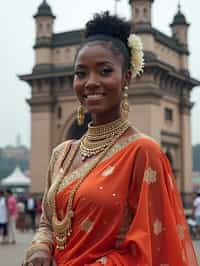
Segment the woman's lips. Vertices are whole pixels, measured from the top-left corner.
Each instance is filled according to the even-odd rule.
[[[100,94],[89,94],[84,96],[84,97],[86,100],[87,101],[97,101],[102,100],[105,96],[105,94],[101,93],[102,94],[98,93]]]

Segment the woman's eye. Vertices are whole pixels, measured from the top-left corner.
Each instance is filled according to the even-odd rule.
[[[110,68],[104,68],[103,70],[102,68],[101,74],[105,76],[108,76],[114,71]]]
[[[74,75],[79,78],[80,78],[80,79],[85,77],[86,73],[83,71],[75,71]]]

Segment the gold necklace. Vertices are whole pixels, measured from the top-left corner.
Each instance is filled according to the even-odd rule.
[[[80,149],[81,158],[84,162],[84,160],[93,156],[96,155],[104,150],[112,141],[114,137],[120,134],[123,130],[128,128],[129,126],[128,121],[121,118],[118,119],[112,122],[103,125],[97,126],[92,126],[91,122],[90,124],[89,122],[88,129],[88,130],[81,140]]]
[[[57,183],[55,184],[55,188],[52,196],[53,198],[53,210],[52,223],[53,229],[55,233],[57,243],[56,248],[60,249],[61,250],[65,249],[66,244],[72,232],[72,220],[74,216],[73,205],[74,198],[77,191],[87,176],[88,176],[89,172],[93,170],[97,165],[104,157],[109,150],[115,143],[118,139],[118,138],[124,134],[127,129],[128,128],[124,128],[118,135],[113,138],[109,145],[110,146],[107,146],[103,153],[94,159],[93,164],[88,169],[83,177],[80,178],[80,179],[71,191],[69,195],[69,199],[68,200],[66,213],[65,217],[61,220],[60,221],[57,217],[56,210],[56,195],[63,180],[65,176],[63,170],[62,172],[57,178]],[[69,169],[71,165],[80,146],[78,144],[76,148],[68,160],[68,164],[67,164],[65,172],[67,172]]]

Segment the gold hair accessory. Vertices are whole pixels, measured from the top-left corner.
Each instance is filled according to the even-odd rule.
[[[84,124],[85,116],[84,111],[85,109],[83,105],[81,104],[80,103],[77,109],[77,122],[79,126],[80,126]]]
[[[128,119],[128,114],[130,110],[130,109],[128,101],[128,86],[125,86],[123,90],[123,95],[120,108],[121,110],[121,114],[122,118],[127,119]]]
[[[131,67],[133,75],[133,77],[134,77],[141,74],[143,72],[144,66],[144,60],[143,45],[141,40],[140,37],[139,37],[134,34],[130,34],[128,40],[128,45],[131,50]]]

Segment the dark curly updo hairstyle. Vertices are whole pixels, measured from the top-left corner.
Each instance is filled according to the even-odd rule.
[[[123,58],[123,70],[127,70],[130,69],[130,65],[131,53],[130,49],[128,46],[128,38],[130,34],[131,30],[131,26],[129,22],[124,19],[119,17],[115,15],[110,15],[109,11],[107,11],[102,13],[98,13],[94,15],[93,19],[87,22],[85,32],[85,39],[81,46],[79,50],[86,44],[91,42],[95,42],[106,43],[110,42],[111,44],[110,48],[117,56],[121,55]]]

